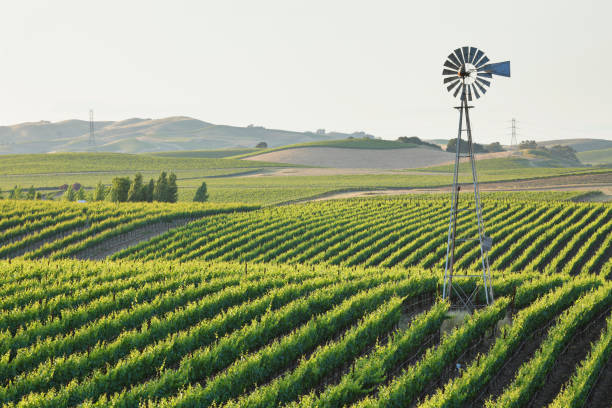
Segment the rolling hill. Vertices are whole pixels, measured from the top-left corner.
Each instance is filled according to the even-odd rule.
[[[541,146],[548,147],[556,145],[563,145],[571,147],[578,152],[606,149],[612,148],[612,140],[600,139],[576,138],[574,139],[566,139],[552,140],[540,142],[536,142]]]
[[[578,152],[577,155],[582,162],[588,164],[592,164],[596,165],[601,164],[612,164],[612,147],[605,149],[591,150]]]
[[[341,168],[396,169],[416,168],[425,166],[429,164],[439,164],[452,160],[453,154],[445,152],[427,143],[406,143],[394,141],[371,139],[345,139],[328,141],[305,143],[264,150],[260,152],[250,153],[238,157],[260,162],[271,162],[320,167]]]
[[[89,146],[89,122],[81,120],[68,120],[54,123],[46,121],[24,123],[0,127],[0,154],[92,151],[109,152],[134,153],[201,150],[254,147],[258,142],[264,141],[271,147],[307,142],[316,142],[349,137],[349,134],[333,133],[298,132],[272,129],[256,126],[241,127],[224,125],[218,125],[188,117],[179,116],[160,119],[143,119],[135,118],[119,121],[102,121],[94,123],[96,147]],[[353,135],[363,136],[363,132],[358,132]]]

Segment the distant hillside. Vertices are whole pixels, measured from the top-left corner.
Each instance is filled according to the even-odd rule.
[[[593,150],[578,152],[577,155],[580,160],[584,163],[589,164],[612,164],[612,147],[605,149]]]
[[[440,151],[438,146],[421,141],[417,138],[410,142],[392,141],[388,140],[365,138],[354,138],[350,138],[293,144],[274,148],[262,149],[257,149],[248,153],[235,156],[233,158],[244,158],[284,150],[321,147],[332,148],[361,149],[373,149],[377,150],[414,148],[418,147],[433,148]]]
[[[564,139],[545,141],[536,143],[541,146],[550,147],[554,145],[564,145],[572,147],[576,152],[580,152],[587,151],[605,149],[612,148],[612,140],[600,139],[577,138],[575,139]]]
[[[297,132],[272,129],[256,126],[240,127],[224,125],[217,125],[188,117],[179,116],[160,119],[142,119],[136,118],[119,121],[94,122],[96,147],[89,146],[89,121],[71,120],[53,123],[45,121],[25,123],[0,127],[0,154],[91,151],[133,153],[176,151],[205,150],[227,148],[253,148],[258,142],[265,141],[270,148],[297,143],[324,141],[352,136],[348,134],[317,132]],[[352,135],[363,136],[364,132],[357,132]]]
[[[235,157],[260,162],[270,162],[319,167],[342,168],[397,169],[422,167],[428,164],[445,162],[451,160],[454,155],[442,151],[438,146],[423,142],[416,138],[409,142],[392,141],[375,139],[359,138],[361,139],[348,139],[319,142],[305,143],[264,150]]]

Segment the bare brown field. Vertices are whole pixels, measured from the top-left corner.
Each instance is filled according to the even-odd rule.
[[[454,154],[442,151],[424,148],[388,149],[364,149],[317,147],[304,147],[271,152],[249,157],[248,160],[282,163],[320,167],[329,167],[341,169],[396,169],[419,168],[447,163],[454,159]]]

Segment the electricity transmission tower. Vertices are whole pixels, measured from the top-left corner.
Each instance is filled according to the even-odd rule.
[[[511,147],[515,147],[518,145],[516,135],[516,119],[514,118],[512,118],[512,126],[511,128],[512,132],[511,137],[511,141],[510,145]]]
[[[94,126],[94,114],[92,109],[90,109],[89,112],[89,135],[88,146],[91,148],[95,149],[96,143],[95,145]]]

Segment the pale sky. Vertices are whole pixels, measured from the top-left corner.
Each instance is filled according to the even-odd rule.
[[[215,123],[243,126],[250,124],[289,130],[365,131],[390,140],[403,135],[425,138],[456,138],[457,114],[452,107],[456,102],[442,85],[441,70],[447,55],[459,46],[470,45],[483,49],[493,62],[511,60],[512,78],[495,78],[489,92],[476,102],[472,115],[475,141],[509,143],[510,118],[518,118],[519,140],[588,137],[612,139],[612,83],[609,72],[612,65],[612,1],[336,1],[332,0],[224,1],[83,1],[3,1],[1,8],[0,125],[42,120],[87,119],[90,106],[95,110],[96,120],[118,120],[134,117],[157,118],[182,114]]]

